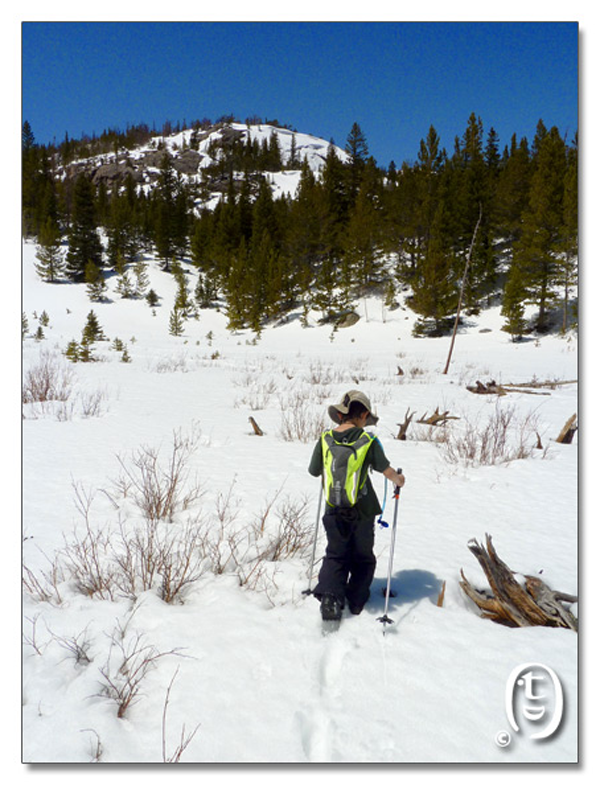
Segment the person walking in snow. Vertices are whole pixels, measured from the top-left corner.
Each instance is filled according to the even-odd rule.
[[[343,396],[341,403],[328,407],[328,415],[337,424],[334,429],[324,432],[314,449],[308,470],[312,476],[322,478],[326,509],[322,520],[327,536],[326,551],[313,594],[320,601],[322,618],[327,621],[340,619],[347,601],[351,613],[359,615],[368,599],[376,565],[374,549],[375,517],[383,512],[368,475],[369,468],[380,472],[396,486],[403,487],[406,478],[392,468],[378,439],[363,429],[367,426],[375,425],[378,420],[366,395],[358,390],[351,390]]]

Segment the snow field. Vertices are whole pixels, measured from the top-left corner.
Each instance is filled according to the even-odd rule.
[[[461,567],[474,586],[487,583],[466,542],[491,534],[500,557],[515,571],[541,576],[554,589],[577,594],[577,444],[559,445],[552,441],[578,405],[577,384],[560,386],[547,395],[476,396],[464,388],[475,381],[571,380],[577,377],[577,339],[552,336],[514,346],[503,331],[497,307],[472,318],[458,336],[449,375],[442,375],[450,340],[412,338],[413,314],[403,308],[386,313],[374,299],[356,305],[362,318],[356,326],[332,334],[330,327],[301,327],[298,320],[265,330],[258,340],[251,332],[229,333],[222,313],[202,311],[179,339],[168,335],[168,318],[175,296],[175,281],[150,262],[151,285],[163,299],[154,314],[144,301],[88,302],[84,286],[40,283],[33,269],[35,245],[24,243],[23,307],[33,333],[43,309],[51,319],[42,342],[27,336],[23,346],[23,370],[34,367],[46,351],[72,373],[72,394],[65,414],[57,404],[26,404],[23,423],[23,562],[36,574],[48,569],[49,559],[86,528],[74,502],[75,487],[91,494],[91,526],[132,529],[144,522],[132,499],[118,496],[114,483],[120,472],[117,455],[127,461],[145,444],[167,459],[174,432],[199,434],[197,448],[190,458],[188,483],[200,482],[205,494],[164,527],[181,527],[198,515],[215,522],[216,507],[230,493],[232,525],[243,531],[259,518],[278,493],[265,527],[273,533],[280,503],[307,501],[306,526],[315,523],[319,485],[306,471],[315,439],[308,435],[346,390],[357,387],[369,395],[380,416],[377,432],[393,465],[402,467],[408,480],[400,498],[390,615],[396,623],[383,635],[381,626],[391,530],[376,528],[378,565],[370,603],[361,616],[345,618],[338,633],[323,637],[316,600],[301,596],[308,583],[308,557],[300,556],[269,564],[263,591],[241,589],[235,575],[206,572],[186,590],[183,604],[162,602],[156,586],[131,599],[102,600],[83,596],[69,580],[61,586],[62,604],[56,605],[23,595],[23,758],[29,762],[159,762],[176,751],[184,724],[187,734],[199,727],[182,756],[183,762],[440,762],[571,762],[577,759],[577,636],[572,631],[541,628],[510,630],[480,618],[457,584]],[[450,424],[455,433],[511,408],[517,423],[533,415],[545,449],[524,460],[490,466],[459,466],[444,460],[444,446],[426,440],[428,429],[413,422],[406,443],[394,438],[408,408],[419,416],[438,407],[462,418]],[[503,697],[507,678],[516,664],[539,661],[556,670],[568,701],[560,732],[543,745],[517,733],[507,749],[495,744],[496,733],[507,728]],[[115,702],[103,693],[102,668],[116,677],[121,645],[137,644],[163,654],[143,678],[139,699],[118,719]],[[94,310],[109,341],[96,346],[101,362],[71,365],[60,355],[70,340],[79,339],[89,310]],[[306,441],[284,438],[291,407],[302,414]],[[87,640],[90,663],[77,663],[64,641]],[[99,393],[98,416],[83,416],[84,398]],[[126,343],[132,363],[124,363],[110,345],[116,336]],[[384,517],[391,525],[394,507],[389,487]],[[248,417],[254,416],[266,436],[254,436]],[[167,690],[172,679],[165,735],[162,726]],[[447,583],[443,608],[435,606],[443,581]],[[381,501],[383,477],[371,478]],[[322,556],[324,540],[320,534],[316,558]],[[195,271],[188,267],[191,291]]]

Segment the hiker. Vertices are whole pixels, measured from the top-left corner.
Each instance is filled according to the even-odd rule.
[[[368,600],[377,559],[373,553],[375,517],[383,512],[368,476],[369,468],[380,472],[396,486],[403,486],[406,479],[392,468],[378,439],[364,430],[366,426],[375,425],[379,418],[373,414],[369,399],[360,391],[352,390],[345,395],[340,403],[329,407],[327,412],[337,427],[323,433],[313,452],[308,471],[313,477],[321,476],[326,507],[323,522],[327,537],[326,552],[313,594],[321,603],[322,620],[339,620],[347,601],[351,614],[359,614]]]

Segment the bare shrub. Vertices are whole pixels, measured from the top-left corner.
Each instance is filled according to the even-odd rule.
[[[76,506],[83,519],[85,531],[82,537],[75,531],[70,541],[65,539],[65,546],[62,553],[62,560],[67,571],[75,582],[79,591],[88,596],[93,596],[103,599],[114,600],[114,568],[110,560],[111,548],[111,533],[108,527],[93,529],[90,519],[90,511],[94,496],[93,492],[85,490],[82,485],[73,482]]]
[[[80,404],[82,416],[85,418],[96,417],[100,417],[105,411],[104,404],[107,397],[107,392],[100,390],[89,392],[83,392],[79,393],[78,397]]]
[[[77,665],[84,666],[91,664],[92,660],[89,655],[89,651],[91,647],[91,642],[88,637],[86,627],[82,632],[75,636],[63,637],[53,634],[53,639],[72,656]]]
[[[149,369],[152,371],[159,374],[180,372],[184,373],[188,372],[188,367],[186,355],[181,355],[177,357],[172,356],[164,357],[156,361],[156,363]]]
[[[261,551],[260,558],[270,561],[279,561],[298,556],[303,557],[309,551],[312,544],[314,526],[306,520],[309,504],[309,500],[305,497],[295,500],[288,496],[277,507],[276,514],[278,522],[274,532],[268,534],[268,541],[266,547]]]
[[[270,402],[271,397],[277,391],[277,386],[273,380],[263,382],[257,381],[255,377],[247,386],[248,388],[245,394],[241,398],[236,400],[236,405],[242,405],[247,406],[253,411],[257,411],[266,409]]]
[[[316,414],[308,399],[308,392],[301,390],[296,390],[284,398],[280,396],[281,419],[280,434],[284,441],[299,441],[305,443],[318,439],[325,428],[325,419],[323,413]]]
[[[463,417],[463,425],[460,431],[453,429],[449,433],[448,438],[441,443],[444,458],[449,462],[466,466],[494,465],[530,457],[537,448],[538,416],[531,411],[520,419],[517,415],[515,406],[503,406],[497,404],[493,413],[483,425],[476,421],[471,421],[467,416]]]
[[[39,602],[46,602],[53,605],[60,605],[62,602],[62,597],[59,589],[59,585],[63,579],[62,567],[59,560],[55,559],[50,565],[50,570],[43,570],[38,574],[34,573],[27,565],[23,564],[22,584],[25,591],[35,600]]]
[[[198,731],[200,724],[197,725],[191,733],[186,734],[185,729],[185,724],[182,725],[179,744],[171,755],[167,755],[167,714],[171,691],[174,682],[178,672],[178,668],[172,678],[166,693],[163,709],[162,722],[162,754],[163,762],[168,763],[176,763],[180,762],[182,756]]]
[[[172,521],[177,510],[187,510],[204,492],[196,479],[186,488],[190,475],[188,464],[197,447],[200,434],[196,429],[187,437],[179,431],[173,431],[171,451],[165,463],[160,462],[160,450],[149,446],[142,446],[133,454],[129,463],[119,455],[117,459],[123,471],[123,476],[114,484],[125,494],[129,489],[133,489],[134,501],[144,516],[151,521],[167,520]]]
[[[168,652],[160,652],[152,645],[143,643],[144,635],[139,633],[127,639],[122,628],[117,627],[111,634],[111,647],[106,665],[99,669],[102,677],[101,688],[101,694],[113,700],[117,705],[117,718],[123,718],[128,710],[140,697],[142,683],[149,672],[153,669],[160,658],[178,653],[175,649]],[[111,661],[111,657],[114,650],[118,653],[116,667]]]
[[[67,401],[71,395],[73,382],[73,371],[55,354],[43,349],[40,353],[39,362],[25,372],[23,383],[22,398],[22,403],[42,403],[50,401]]]

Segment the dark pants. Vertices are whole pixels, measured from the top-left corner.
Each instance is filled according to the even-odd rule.
[[[346,599],[350,606],[361,608],[369,598],[370,588],[376,565],[376,558],[373,552],[374,542],[374,519],[360,517],[355,508],[348,510],[337,508],[323,516],[323,522],[327,536],[327,546],[318,581],[313,593],[319,600],[326,594],[331,594],[337,597],[344,606]]]

